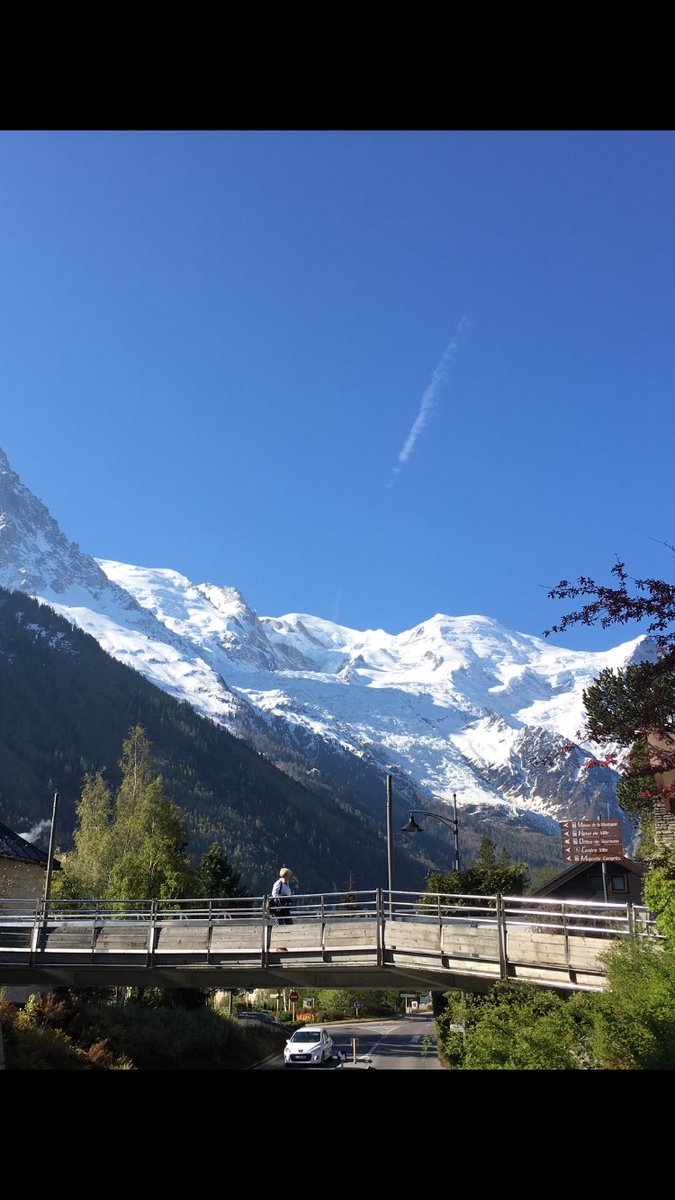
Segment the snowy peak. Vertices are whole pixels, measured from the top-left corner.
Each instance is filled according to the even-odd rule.
[[[443,802],[455,792],[460,806],[490,807],[552,820],[607,813],[616,803],[616,774],[584,771],[592,749],[583,743],[583,691],[604,667],[619,668],[654,654],[653,643],[642,637],[603,653],[570,652],[534,636],[509,630],[492,618],[475,614],[455,617],[440,613],[399,635],[380,629],[356,630],[304,613],[258,617],[237,587],[195,582],[174,569],[136,566],[88,556],[64,536],[44,505],[23,485],[0,450],[0,585],[36,596],[94,636],[108,653],[140,672],[153,683],[241,737],[276,762],[294,765],[308,775],[326,763],[349,779],[354,759],[406,782],[420,801]]]
[[[198,653],[207,656],[215,670],[224,675],[232,665],[274,671],[278,665],[275,653],[268,640],[263,626],[237,589],[217,587],[211,584],[196,584],[179,572],[162,568],[142,568],[99,558],[98,563],[109,579],[134,596],[141,607]]]
[[[12,590],[23,591],[47,603],[97,636],[88,615],[94,612],[101,614],[106,621],[137,624],[145,633],[158,635],[163,641],[167,635],[139,606],[133,595],[109,580],[94,558],[81,551],[78,544],[69,540],[62,532],[44,504],[32,494],[9,465],[6,454],[0,453],[0,586]]]
[[[63,596],[68,589],[77,586],[98,595],[108,587],[108,582],[93,558],[81,552],[79,546],[66,538],[44,504],[33,495],[11,468],[4,452],[0,449],[0,584],[9,590],[48,593],[55,598]]]
[[[241,592],[236,587],[222,587],[208,583],[198,585],[200,593],[211,603],[214,608],[225,616],[234,618],[244,625],[253,625],[257,619],[255,614],[246,602]]]
[[[149,607],[140,604],[132,593],[107,576],[97,561],[64,535],[44,504],[31,493],[11,468],[4,452],[0,452],[0,586],[10,590],[22,591],[47,604],[94,637],[109,654],[142,673],[155,684],[183,701],[188,698],[199,711],[227,723],[235,710],[246,706],[229,692],[223,679],[197,656],[193,656],[191,647],[168,625],[159,621]]]

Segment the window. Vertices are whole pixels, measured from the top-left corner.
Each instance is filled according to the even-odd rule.
[[[612,893],[625,893],[629,891],[627,875],[623,872],[612,871],[609,874],[610,889]]]
[[[607,868],[607,892],[613,894],[625,894],[629,892],[629,887],[627,874],[623,871]],[[603,876],[601,869],[596,869],[588,874],[588,889],[594,895],[604,894]]]

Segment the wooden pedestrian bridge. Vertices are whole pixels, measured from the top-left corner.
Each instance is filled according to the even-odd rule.
[[[270,912],[269,897],[166,901],[20,900],[0,899],[0,986],[36,985],[44,989],[59,987],[144,986],[216,988],[265,987],[409,988],[417,991],[458,989],[485,993],[500,979],[521,979],[562,992],[573,990],[600,991],[605,985],[603,955],[616,941],[633,936],[657,936],[650,911],[640,905],[581,901],[377,890],[293,896],[290,924],[278,924]]]

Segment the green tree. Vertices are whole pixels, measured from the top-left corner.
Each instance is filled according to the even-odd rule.
[[[104,771],[85,774],[80,800],[76,808],[77,824],[74,833],[75,848],[73,852],[59,855],[60,869],[52,878],[52,896],[70,899],[83,898],[102,898],[110,895],[111,877],[115,855],[114,832],[114,807],[110,790],[104,778]]]
[[[620,560],[611,570],[616,583],[607,587],[588,577],[580,577],[574,584],[564,579],[548,593],[552,599],[588,598],[582,607],[566,614],[560,623],[545,631],[546,637],[555,632],[563,632],[575,624],[610,626],[635,621],[646,622],[646,632],[654,639],[657,649],[656,660],[632,663],[623,669],[604,669],[583,694],[587,731],[590,740],[599,743],[613,742],[625,747],[634,747],[636,751],[623,774],[627,782],[635,781],[637,786],[625,788],[618,798],[636,820],[651,812],[655,791],[653,776],[675,767],[675,639],[675,586],[663,580],[631,578]],[[653,744],[654,733],[664,740],[658,747]],[[645,753],[649,738],[649,753]]]
[[[175,803],[167,796],[163,779],[159,777],[137,791],[131,804],[125,795],[118,811],[113,840],[120,849],[111,873],[110,885],[114,896],[124,899],[176,899],[188,895],[191,890],[193,871],[186,851],[188,836],[180,811]]]
[[[511,864],[507,852],[503,849],[498,857],[495,842],[485,835],[482,840],[478,856],[474,863],[468,868],[456,871],[429,874],[426,890],[435,893],[453,893],[459,895],[524,895],[529,866],[525,863]]]
[[[675,658],[671,667],[665,669],[664,661],[634,663],[623,669],[605,669],[583,693],[587,730],[591,740],[597,742],[613,741],[628,747],[638,738],[656,730],[665,735],[675,732]]]
[[[632,938],[613,947],[605,956],[608,985],[601,994],[587,998],[593,1003],[594,1017],[593,1039],[595,1056],[601,1068],[632,1070],[674,1069],[675,1065],[675,945],[672,940],[673,913],[672,902],[663,928],[671,930],[670,937],[665,943],[643,937]]]
[[[348,990],[344,989],[315,989],[314,994],[316,1011],[324,1014],[323,1019],[342,1018],[354,1018],[356,1001],[360,1004],[359,1016],[385,1016],[401,1011],[401,1001],[399,993],[393,990],[367,989]]]
[[[675,848],[664,848],[653,858],[651,869],[646,873],[643,884],[643,894],[644,902],[656,915],[656,921],[659,932],[675,946]]]
[[[88,884],[86,895],[97,895],[105,892],[109,884],[114,857],[113,834],[113,804],[110,789],[104,778],[103,771],[85,776],[81,797],[77,810],[78,826],[74,834],[76,853]]]
[[[608,588],[587,577],[580,577],[575,584],[563,579],[549,594],[552,599],[591,597],[581,608],[565,615],[560,623],[545,633],[562,632],[576,623],[591,625],[597,622],[603,627],[635,620],[646,622],[647,633],[655,639],[658,653],[655,660],[632,663],[622,670],[606,669],[583,694],[589,738],[598,742],[614,742],[631,749],[618,791],[619,802],[638,822],[640,829],[640,850],[658,871],[652,880],[646,876],[643,895],[658,895],[658,909],[663,915],[675,907],[675,860],[667,852],[661,853],[655,846],[653,814],[655,796],[674,792],[654,777],[675,768],[675,586],[663,580],[630,578],[622,561],[612,568],[616,583]]]
[[[587,996],[577,995],[565,999],[548,989],[520,981],[504,981],[496,984],[487,995],[446,993],[447,1007],[438,1019],[439,1038],[446,1061],[455,1069],[472,1070],[558,1070],[583,1069],[596,1065],[592,1051],[593,1019]]]
[[[127,848],[127,842],[134,839],[134,817],[136,808],[141,801],[145,791],[153,783],[154,773],[152,768],[150,744],[146,732],[142,726],[137,725],[132,728],[123,743],[122,756],[119,763],[122,773],[122,779],[116,796],[115,815],[117,851],[124,853]]]
[[[107,899],[175,899],[189,895],[194,874],[186,851],[188,836],[179,808],[166,793],[163,777],[154,775],[149,742],[142,727],[135,726],[123,744],[121,783],[113,802],[102,772],[86,776],[77,812],[77,826],[74,834],[75,852],[62,857],[62,871],[55,873],[54,896]]]
[[[525,894],[531,895],[546,884],[550,882],[560,874],[561,868],[559,865],[547,865],[535,867],[528,866],[528,876]]]
[[[240,874],[233,869],[226,856],[223,847],[214,841],[203,855],[195,871],[194,884],[194,896],[199,897],[244,897],[248,894],[242,883]]]
[[[358,910],[360,906],[357,892],[356,883],[351,872],[347,880],[345,893],[342,896],[342,906],[344,911],[354,911]]]

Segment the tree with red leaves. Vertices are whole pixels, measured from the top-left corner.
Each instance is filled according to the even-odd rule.
[[[564,579],[547,593],[552,600],[591,597],[583,606],[565,615],[560,623],[545,631],[545,636],[564,632],[575,624],[610,626],[635,621],[646,622],[646,633],[652,637],[656,648],[656,660],[634,663],[621,670],[605,669],[583,694],[589,739],[598,743],[611,742],[633,748],[623,779],[627,785],[632,779],[636,786],[620,788],[619,799],[636,816],[641,805],[646,812],[657,793],[665,794],[656,777],[675,768],[675,585],[656,579],[636,579],[629,576],[624,563],[619,560],[612,569],[617,584],[605,586],[584,575],[574,583]]]
[[[653,635],[661,654],[675,653],[675,585],[657,579],[634,579],[629,577],[623,562],[618,561],[610,571],[618,580],[618,586],[606,587],[583,575],[574,584],[564,579],[548,593],[550,599],[568,599],[583,596],[596,597],[580,609],[564,615],[561,623],[544,632],[546,637],[553,632],[563,632],[576,623],[591,625],[599,622],[602,627],[650,618],[645,632]],[[632,585],[638,594],[632,595],[628,589]]]
[[[657,651],[656,661],[632,664],[622,670],[605,669],[584,693],[589,735],[594,742],[612,741],[630,746],[636,737],[654,732],[667,735],[675,732],[675,585],[657,579],[632,579],[628,574],[624,563],[619,561],[611,570],[619,586],[604,586],[583,575],[574,584],[564,579],[548,593],[551,599],[569,599],[585,596],[594,597],[582,607],[565,615],[560,623],[545,631],[545,636],[565,631],[574,624],[599,624],[603,627],[635,621],[647,621],[646,633],[653,638]]]

